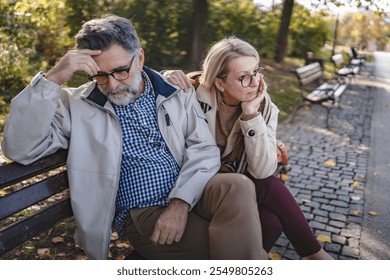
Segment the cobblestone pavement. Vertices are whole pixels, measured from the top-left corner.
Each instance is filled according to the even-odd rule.
[[[325,241],[320,243],[328,253],[335,259],[358,259],[364,209],[364,189],[366,182],[368,158],[368,149],[370,141],[370,130],[373,107],[373,97],[370,86],[365,85],[364,80],[369,80],[368,76],[363,76],[355,79],[349,84],[341,99],[340,107],[335,107],[331,110],[329,122],[331,129],[325,129],[325,122],[326,110],[320,106],[316,105],[301,108],[296,114],[294,121],[280,124],[278,128],[278,137],[288,145],[291,169],[288,173],[286,184],[298,202],[316,235]],[[286,237],[282,234],[271,251],[283,259],[301,259]]]

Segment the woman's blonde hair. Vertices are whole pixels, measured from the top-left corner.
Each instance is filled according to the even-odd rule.
[[[235,58],[243,56],[247,56],[254,57],[259,62],[260,58],[258,53],[252,45],[245,41],[236,37],[232,36],[224,39],[214,44],[210,49],[202,65],[203,74],[200,78],[200,83],[208,90],[213,94],[217,94],[217,89],[214,83],[217,77],[218,78],[226,77],[229,72],[228,65],[231,60]]]

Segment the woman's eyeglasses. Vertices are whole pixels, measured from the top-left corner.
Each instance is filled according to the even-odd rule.
[[[253,74],[249,74],[243,75],[238,78],[232,78],[222,77],[218,77],[218,78],[226,80],[236,80],[240,81],[241,85],[245,88],[249,86],[252,82],[252,80],[255,76],[255,78],[259,78],[259,77],[264,69],[265,68],[259,67],[253,71]]]

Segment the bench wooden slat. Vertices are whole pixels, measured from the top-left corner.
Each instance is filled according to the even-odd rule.
[[[323,77],[323,71],[320,63],[316,62],[297,68],[295,72],[301,88],[301,95],[303,102],[301,105],[296,108],[292,118],[293,119],[298,109],[303,106],[305,102],[312,104],[317,104],[323,106],[327,111],[326,121],[326,125],[329,129],[329,116],[330,106],[325,106],[326,103],[336,103],[340,97],[347,87],[343,78],[341,83],[337,79],[332,79],[332,81],[325,81]],[[337,55],[336,58],[340,58]]]
[[[26,208],[67,189],[68,189],[68,182],[66,170],[62,172],[35,184],[33,184],[3,197],[0,197],[0,219],[3,219],[17,212]]]
[[[336,74],[340,76],[341,77],[349,77],[349,78],[355,75],[356,74],[358,74],[360,69],[358,65],[355,65],[350,63],[349,65],[344,63],[344,58],[342,54],[336,54],[331,57],[332,63],[333,63],[336,70]]]
[[[67,155],[67,150],[59,150],[54,154],[43,158],[32,163],[28,165],[23,165],[13,162],[1,167],[0,180],[0,189],[2,189],[16,183],[18,183],[24,180],[43,173],[64,165],[66,163]]]
[[[73,215],[70,203],[70,198],[64,200],[52,205],[49,207],[15,224],[10,227],[6,228],[0,232],[0,255],[22,244],[26,241],[53,227],[57,223]]]

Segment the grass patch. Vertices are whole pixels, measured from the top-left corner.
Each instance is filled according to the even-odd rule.
[[[262,64],[266,69],[264,74],[265,78],[268,88],[268,92],[270,95],[272,100],[278,107],[280,111],[279,120],[282,120],[288,117],[300,101],[300,91],[298,82],[294,72],[296,68],[301,66],[305,63],[299,59],[291,59],[287,58],[283,64],[278,64],[271,60],[262,60]]]

